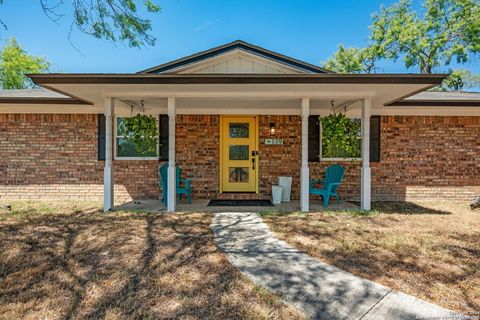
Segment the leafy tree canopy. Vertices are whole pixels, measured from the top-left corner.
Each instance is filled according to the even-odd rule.
[[[1,51],[0,56],[0,82],[3,89],[22,89],[34,86],[30,79],[25,76],[25,74],[32,73],[41,73],[46,71],[49,69],[50,63],[43,58],[30,55],[22,48],[14,38],[7,40],[7,41]]]
[[[376,62],[380,57],[375,46],[371,46],[366,48],[346,47],[340,44],[337,51],[323,64],[326,69],[340,73],[371,73],[375,71],[376,65],[375,67]]]
[[[324,64],[325,68],[341,73],[371,73],[376,71],[378,61],[382,59],[396,60],[402,58],[407,68],[417,67],[420,73],[431,73],[435,71],[443,71],[453,61],[460,63],[465,63],[474,55],[480,53],[480,0],[424,0],[423,9],[418,12],[413,9],[409,0],[401,0],[388,8],[382,7],[379,13],[373,13],[369,36],[366,48],[359,48],[339,46],[337,51]],[[454,71],[444,82],[443,85],[433,90],[480,90],[480,75],[475,75],[464,69]]]
[[[463,69],[459,69],[450,73],[450,75],[445,79],[440,87],[435,88],[435,90],[440,91],[468,91],[470,90],[475,91],[480,89],[480,75],[471,73],[469,70]]]
[[[156,39],[151,33],[151,21],[140,16],[138,12],[140,6],[150,13],[156,13],[160,11],[160,7],[155,2],[155,0],[101,0],[92,1],[78,0],[71,0],[73,11],[73,20],[71,23],[71,29],[75,28],[80,31],[96,38],[103,39],[114,42],[120,41],[126,43],[131,47],[151,46],[155,44]],[[51,20],[56,21],[60,20],[63,16],[61,9],[64,5],[63,0],[39,0],[42,8],[44,12]],[[4,21],[0,20],[0,24],[5,28],[7,27]],[[5,0],[0,0],[1,5]]]
[[[380,12],[373,15],[370,38],[371,42],[379,48],[380,55],[393,60],[403,57],[406,68],[417,67],[421,73],[432,73],[435,68],[449,65],[454,58],[457,63],[464,63],[469,60],[469,55],[480,52],[480,0],[424,0],[422,15],[412,9],[410,0],[402,0],[388,8],[382,7]]]

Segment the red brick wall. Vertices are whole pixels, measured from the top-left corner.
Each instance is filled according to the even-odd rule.
[[[97,124],[96,115],[26,115],[17,114],[13,115],[0,115],[0,196],[12,198],[93,199],[101,199],[103,192],[103,161],[97,161]],[[377,199],[405,199],[422,198],[426,196],[469,199],[480,191],[480,117],[399,117],[383,116],[382,120],[381,163],[372,163],[372,196]],[[177,161],[184,171],[183,177],[192,179],[193,198],[213,198],[218,196],[219,186],[219,115],[177,115],[176,142]],[[280,175],[293,175],[293,198],[299,197],[300,150],[300,116],[259,116],[259,174],[260,198],[270,198],[270,189]],[[117,200],[162,197],[158,185],[158,161],[133,161],[119,160],[114,163]],[[343,198],[358,198],[360,181],[360,162],[341,162],[346,168],[346,179],[340,190]],[[269,122],[276,123],[277,133],[275,137],[285,140],[283,145],[265,145],[263,140],[269,136]],[[324,162],[309,163],[312,177],[322,177],[324,168],[333,162]]]
[[[381,162],[371,162],[372,174],[372,198],[378,200],[410,200],[430,198],[457,199],[469,200],[480,193],[480,117],[430,116],[381,116]],[[346,168],[346,175],[340,191],[342,197],[348,199],[359,199],[361,162],[338,162]],[[310,170],[312,177],[322,176],[325,167],[332,163],[320,162],[322,163],[310,163]]]
[[[470,199],[476,194],[480,194],[480,117],[458,117],[426,116],[422,117],[404,116],[383,116],[381,127],[381,163],[372,163],[372,196],[377,199],[411,199],[427,197],[461,199]]]
[[[103,195],[103,161],[97,161],[97,115],[91,114],[0,114],[0,196],[5,198],[46,199],[101,199]],[[156,161],[115,161],[114,170],[116,199],[123,200],[134,198],[154,198],[159,197],[160,192],[157,186],[157,169],[158,165]]]
[[[271,198],[271,186],[278,183],[278,176],[293,176],[292,191],[292,198],[299,199],[300,189],[299,183],[300,179],[301,153],[301,116],[260,116],[259,121],[259,184],[260,198]],[[271,138],[270,133],[270,122],[275,123],[276,131],[275,138],[283,139],[283,145],[265,145],[265,138]]]
[[[219,152],[220,117],[217,115],[177,115],[176,120],[176,159],[177,163],[182,169],[182,177],[192,180],[192,193],[194,198],[215,198],[219,191]]]

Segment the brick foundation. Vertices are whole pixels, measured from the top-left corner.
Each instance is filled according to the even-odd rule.
[[[381,163],[372,163],[372,195],[375,200],[405,200],[423,198],[469,199],[480,190],[480,117],[430,117],[382,116]],[[0,119],[0,194],[3,198],[54,199],[101,199],[103,195],[103,161],[97,161],[97,115],[1,114]],[[183,176],[192,180],[193,198],[239,197],[250,198],[270,198],[271,184],[276,184],[278,175],[293,176],[292,198],[299,199],[300,150],[300,116],[259,116],[259,194],[219,194],[219,147],[220,117],[216,115],[177,115],[176,144],[177,162],[183,169]],[[116,199],[121,200],[162,197],[158,185],[157,161],[116,160],[114,165]],[[360,186],[360,162],[341,162],[346,168],[346,176],[340,191],[343,198],[350,199],[358,198]],[[277,132],[275,138],[284,139],[284,145],[265,145],[263,140],[269,136],[269,122],[276,123]],[[325,167],[333,162],[324,162],[309,163],[312,177],[321,177]]]

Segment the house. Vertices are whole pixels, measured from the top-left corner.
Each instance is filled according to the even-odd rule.
[[[339,162],[347,169],[340,193],[344,199],[360,199],[362,209],[370,210],[371,200],[407,200],[419,198],[469,199],[480,192],[480,94],[425,92],[441,83],[446,74],[337,74],[314,65],[241,41],[230,43],[131,74],[33,74],[28,76],[42,89],[4,91],[0,93],[0,194],[3,198],[48,199],[104,199],[105,210],[112,210],[114,199],[120,200],[162,197],[158,182],[158,166],[167,160],[170,164],[169,183],[174,183],[174,165],[178,164],[192,181],[193,198],[269,198],[272,186],[279,176],[293,176],[292,198],[300,200],[301,210],[309,211],[308,177],[321,177],[325,166]],[[361,121],[360,157],[352,159],[323,156],[319,117],[340,111]],[[141,157],[130,149],[122,147],[126,142],[117,126],[123,119],[139,112],[158,115],[160,144],[158,157]],[[168,211],[175,211],[175,193],[168,194]]]

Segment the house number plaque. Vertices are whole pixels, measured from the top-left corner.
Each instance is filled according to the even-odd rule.
[[[265,139],[265,145],[283,145],[283,139],[275,139],[267,138],[269,139]]]

